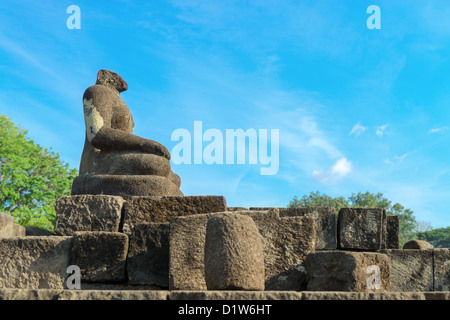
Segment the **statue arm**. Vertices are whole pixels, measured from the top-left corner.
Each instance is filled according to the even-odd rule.
[[[91,145],[101,150],[106,151],[112,150],[121,151],[135,151],[154,154],[163,156],[170,160],[170,153],[163,145],[155,141],[143,138],[120,130],[104,127],[102,127],[90,141]]]

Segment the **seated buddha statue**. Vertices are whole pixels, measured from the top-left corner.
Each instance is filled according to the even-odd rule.
[[[172,172],[170,162],[170,153],[163,145],[155,141],[143,138],[133,134],[134,124],[133,118],[128,107],[121,98],[120,93],[128,89],[127,83],[116,73],[106,70],[100,70],[97,75],[96,84],[88,88],[83,95],[84,118],[86,130],[85,135],[85,142],[80,165],[79,176],[73,181],[72,194],[102,194],[126,196],[148,196],[183,195],[179,188],[181,183],[179,176]]]

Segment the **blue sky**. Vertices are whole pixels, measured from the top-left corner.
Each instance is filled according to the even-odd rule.
[[[0,111],[27,130],[31,138],[44,147],[52,147],[70,167],[78,168],[84,141],[82,98],[84,90],[95,83],[97,70],[104,68],[117,72],[128,82],[129,90],[121,94],[135,118],[135,134],[158,141],[171,151],[178,142],[171,140],[171,133],[182,127],[193,133],[194,121],[202,121],[203,131],[213,128],[225,133],[226,129],[279,129],[279,169],[276,175],[261,175],[259,164],[172,164],[172,170],[181,176],[184,195],[224,195],[229,206],[287,206],[292,198],[318,191],[333,196],[347,196],[359,192],[383,193],[385,197],[413,210],[417,220],[426,221],[434,228],[450,226],[450,152],[449,148],[450,128],[450,3],[446,1],[357,1],[349,0],[331,1],[212,1],[64,1],[0,1]],[[368,5],[379,5],[381,12],[381,30],[369,30],[366,25]],[[78,5],[81,11],[81,29],[67,29],[66,22],[70,15],[66,11],[69,5]]]

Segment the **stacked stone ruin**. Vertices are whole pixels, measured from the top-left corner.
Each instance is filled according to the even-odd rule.
[[[40,228],[18,226],[12,217],[0,212],[0,299],[32,298],[43,299],[87,297],[73,292],[88,292],[93,299],[117,298],[118,291],[123,299],[203,299],[207,298],[296,299],[373,299],[375,293],[398,299],[450,298],[450,249],[426,248],[416,242],[399,249],[399,217],[386,215],[384,208],[345,208],[337,212],[331,207],[279,208],[250,208],[228,207],[224,196],[185,196],[180,192],[181,179],[171,171],[168,151],[156,142],[132,135],[133,121],[128,109],[118,94],[128,87],[116,73],[100,70],[96,85],[88,89],[84,99],[86,127],[86,140],[79,177],[73,182],[72,195],[59,198],[55,201],[56,223],[53,234]],[[80,291],[71,286],[73,265],[79,268]],[[36,290],[22,295],[14,290]],[[339,296],[339,291],[354,295]],[[419,293],[434,293],[440,294],[424,296]],[[114,140],[121,148],[113,149]]]
[[[134,196],[125,201],[121,196],[101,195],[72,195],[56,200],[57,221],[54,235],[35,235],[37,230],[18,226],[4,214],[0,214],[0,288],[45,289],[67,289],[68,267],[75,264],[81,271],[81,289],[111,288],[118,289],[198,291],[221,290],[271,291],[410,292],[450,291],[450,249],[398,249],[398,218],[386,216],[385,210],[376,208],[342,209],[336,217],[333,207],[292,208],[228,208],[224,196]],[[380,269],[381,288],[368,288],[368,267],[375,265]]]

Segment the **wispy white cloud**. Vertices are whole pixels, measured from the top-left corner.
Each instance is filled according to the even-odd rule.
[[[330,168],[326,171],[317,170],[313,170],[312,175],[316,180],[322,183],[328,184],[329,183],[334,183],[346,176],[352,171],[352,163],[346,158],[342,158],[337,160],[335,164]]]
[[[19,43],[11,40],[4,36],[0,36],[0,47],[5,51],[17,57],[20,57],[23,62],[25,62],[32,67],[37,69],[40,71],[53,77],[59,77],[52,69],[48,67],[44,64],[33,54],[28,50],[24,49]]]
[[[376,130],[376,135],[381,137],[382,136],[385,134],[386,129],[388,126],[387,124],[383,124],[385,125],[378,126]]]
[[[403,162],[403,160],[410,154],[406,153],[400,156],[395,156],[395,158],[399,163]]]
[[[349,134],[350,135],[354,135],[358,137],[360,134],[368,129],[368,127],[365,127],[363,126],[358,122],[352,129]]]
[[[430,134],[439,133],[443,133],[447,131],[448,129],[448,127],[436,127],[431,129],[427,132]]]
[[[409,155],[409,153],[405,153],[402,155],[398,156],[394,156],[392,160],[388,158],[387,159],[383,159],[383,162],[388,165],[394,165],[402,163]]]
[[[308,144],[310,147],[317,148],[323,151],[330,157],[336,157],[341,155],[341,152],[332,144],[330,142],[325,135],[323,131],[320,130],[317,123],[315,119],[311,117],[305,117],[300,120],[300,128],[302,132],[308,136]]]

